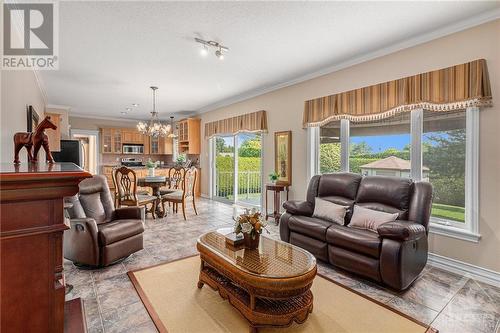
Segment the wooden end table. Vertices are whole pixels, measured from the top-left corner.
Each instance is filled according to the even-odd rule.
[[[280,210],[281,204],[281,192],[286,192],[286,199],[288,202],[289,194],[289,185],[285,184],[275,183],[269,183],[265,185],[266,189],[265,202],[266,221],[270,217],[274,218],[277,225],[281,216]],[[274,210],[272,214],[268,214],[268,191],[274,192]]]
[[[206,284],[219,292],[220,296],[225,299],[240,312],[249,323],[251,333],[256,333],[259,327],[286,327],[295,322],[300,324],[306,321],[313,308],[313,295],[310,289],[317,272],[316,260],[312,254],[294,245],[260,235],[259,248],[251,250],[240,247],[236,248],[226,245],[225,236],[217,232],[210,232],[201,236],[197,242],[197,248],[200,253],[201,262],[199,280],[197,285],[200,289]]]

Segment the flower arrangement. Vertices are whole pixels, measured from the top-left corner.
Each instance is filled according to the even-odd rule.
[[[269,174],[269,179],[270,179],[272,183],[274,183],[278,180],[279,176],[279,174],[275,171],[274,171]]]
[[[148,161],[146,163],[146,167],[149,169],[153,169],[158,167],[159,162],[154,162],[150,159],[148,159]]]
[[[267,224],[262,217],[261,213],[254,208],[250,209],[245,209],[245,213],[240,215],[236,220],[235,218],[234,232],[237,234],[243,233],[244,239],[245,237],[245,242],[248,248],[254,248],[258,247],[259,239],[260,234],[265,230],[269,233],[269,232],[266,228]]]

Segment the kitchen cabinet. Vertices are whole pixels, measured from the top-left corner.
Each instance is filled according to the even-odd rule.
[[[50,116],[50,118],[51,122],[55,124],[58,128],[54,130],[50,129],[45,130],[45,134],[47,135],[49,142],[49,146],[51,151],[58,152],[61,150],[60,142],[61,138],[61,115],[59,114],[50,113],[46,113],[45,116]]]
[[[123,129],[121,130],[122,134],[122,142],[125,144],[143,144],[144,140],[143,136],[141,133],[134,129],[130,129],[126,128],[128,129]]]
[[[121,129],[109,128],[101,128],[101,153],[106,154],[122,154],[122,134]]]
[[[178,126],[178,139],[179,153],[194,154],[200,154],[201,146],[200,130],[200,126],[201,120],[197,118],[189,118],[178,121]]]
[[[173,154],[173,140],[172,138],[162,137],[150,137],[149,142],[149,154],[154,155],[158,155]]]

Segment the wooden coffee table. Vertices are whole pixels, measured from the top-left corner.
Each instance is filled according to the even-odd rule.
[[[294,322],[302,324],[313,310],[313,296],[310,289],[317,272],[316,260],[310,253],[293,245],[261,236],[259,248],[255,250],[250,250],[243,248],[234,248],[226,244],[224,235],[214,232],[210,232],[201,236],[197,242],[197,248],[200,253],[201,263],[198,288],[202,288],[205,283],[218,292],[221,297],[228,300],[250,323],[250,332],[257,332],[258,327],[285,327],[290,325]]]

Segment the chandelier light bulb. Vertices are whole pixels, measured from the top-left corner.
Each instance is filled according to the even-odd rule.
[[[218,59],[219,57],[219,60],[223,60],[224,59],[224,55],[220,49],[216,51],[215,54]]]
[[[202,47],[200,51],[200,54],[204,57],[208,55],[208,49],[206,45],[202,45]]]

